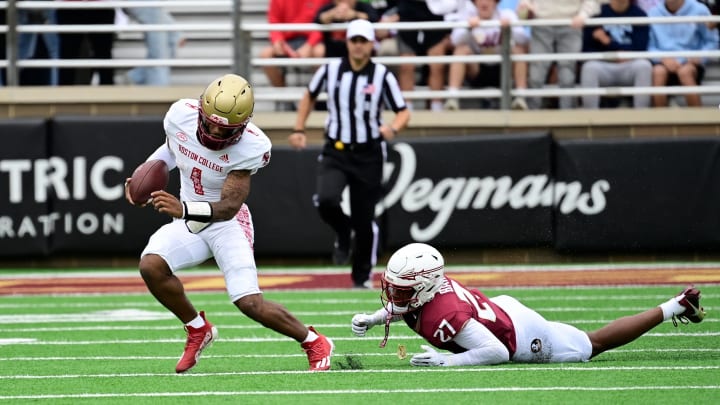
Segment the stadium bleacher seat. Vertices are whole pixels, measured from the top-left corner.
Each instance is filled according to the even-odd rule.
[[[178,50],[178,59],[209,58],[217,57],[231,58],[232,52],[231,32],[190,32],[182,34],[186,39],[185,45]],[[196,9],[175,7],[168,9],[178,23],[229,24],[231,20],[231,9],[208,9],[199,14]],[[230,68],[216,67],[173,67],[171,85],[205,85],[209,79],[226,73]],[[117,58],[143,58],[146,52],[141,33],[125,33],[119,34],[114,46],[113,55]],[[243,21],[250,23],[267,23],[266,11],[270,0],[244,0],[242,3]],[[311,70],[300,68],[289,69],[288,86],[303,87],[309,79]],[[715,60],[708,64],[703,85],[720,85],[720,61]],[[251,55],[257,56],[262,48],[268,44],[268,32],[252,32]],[[253,67],[249,79],[257,88],[272,91],[262,69]],[[720,104],[720,94],[705,94],[702,103],[707,106],[716,106]],[[259,110],[274,110],[274,102],[259,101],[255,108]],[[470,108],[483,108],[484,104],[472,99],[466,99],[464,105]],[[679,105],[684,105],[684,96],[675,96],[672,101]],[[117,69],[117,75],[124,75],[125,69]]]

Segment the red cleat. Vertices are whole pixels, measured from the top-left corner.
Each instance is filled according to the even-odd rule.
[[[183,354],[176,366],[176,373],[182,373],[190,369],[196,365],[203,350],[208,347],[218,335],[217,328],[206,320],[204,310],[199,313],[205,321],[205,325],[200,328],[195,328],[188,326],[185,327],[188,336]]]
[[[690,322],[695,323],[699,323],[704,319],[705,313],[704,309],[699,303],[701,295],[701,292],[692,286],[689,286],[677,296],[678,303],[686,309],[683,313],[673,317],[673,323],[677,326],[676,317],[681,323],[686,324]]]
[[[310,367],[309,371],[325,371],[330,369],[331,365],[331,357],[334,349],[334,345],[332,341],[323,335],[317,333],[312,326],[308,328],[319,335],[318,339],[312,342],[303,343],[301,346],[307,355]]]

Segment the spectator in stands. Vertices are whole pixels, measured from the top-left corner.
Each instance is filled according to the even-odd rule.
[[[72,32],[72,33],[59,33],[60,49],[59,58],[65,60],[82,59],[87,58],[112,60],[112,51],[115,33],[111,32]],[[115,21],[115,10],[111,8],[99,8],[95,9],[57,9],[57,24],[62,25],[112,25]],[[59,85],[91,84],[92,74],[85,76],[81,75],[88,69],[72,67],[59,69]],[[91,73],[98,73],[100,85],[114,85],[114,69],[109,67],[91,69]],[[84,54],[85,49],[89,49],[89,55]],[[60,0],[64,1],[76,1],[74,0]],[[94,2],[103,0],[90,0]],[[87,44],[88,48],[83,47]]]
[[[454,28],[451,34],[451,41],[454,47],[454,55],[487,54],[499,54],[501,44],[501,28],[509,27],[512,22],[519,20],[514,11],[506,9],[502,10],[497,9],[498,0],[474,0],[474,2],[468,2],[456,15],[461,21],[466,20],[471,28]],[[452,93],[457,93],[466,78],[473,87],[485,86],[500,87],[500,63],[487,64],[454,62],[450,64],[448,83],[448,90]],[[517,26],[512,28],[513,53],[519,53],[524,52],[522,46],[527,44],[529,39],[523,27]],[[527,88],[527,82],[526,69],[513,69],[513,77],[517,88]],[[459,100],[454,96],[445,101],[445,110],[459,110]],[[527,109],[527,105],[523,98],[516,98],[511,105],[515,109]],[[480,27],[480,23],[486,21],[501,21],[501,27]]]
[[[699,2],[706,5],[710,11],[711,14],[715,16],[720,15],[720,0],[699,0]],[[718,28],[718,23],[714,22],[707,23],[708,29],[713,29]]]
[[[181,38],[179,33],[175,31],[149,31],[144,33],[144,40],[147,50],[147,59],[171,59],[175,58],[177,49],[182,43]],[[130,84],[158,86],[168,86],[171,82],[171,66],[141,66],[134,68],[127,72],[127,78]],[[163,9],[158,7],[139,7],[135,8],[124,8],[123,11],[134,20],[141,24],[161,24],[165,25],[174,24],[175,20],[170,13]]]
[[[399,54],[397,44],[397,30],[379,29],[375,29],[376,43],[376,54],[379,56],[396,56]],[[396,0],[362,0],[370,4],[376,11],[380,18],[378,22],[385,23],[398,22],[399,18],[397,11]],[[397,73],[395,66],[389,66],[390,69]]]
[[[582,65],[581,74],[581,86],[585,88],[592,88],[612,86],[626,86],[647,87],[651,86],[651,79],[652,65],[648,59],[631,59],[614,61],[596,60],[587,61]],[[649,25],[609,24],[609,25],[585,27],[583,38],[583,52],[632,51],[647,51],[649,36]],[[610,0],[610,4],[602,4],[600,13],[594,17],[604,18],[627,17],[646,17],[646,13],[629,0]],[[584,95],[582,99],[584,108],[597,109],[600,105],[600,95]],[[634,108],[648,108],[650,104],[650,96],[646,94],[635,94],[633,98]]]
[[[451,43],[449,38],[450,30],[399,30],[398,35],[398,49],[400,56],[443,56],[451,50]],[[458,5],[454,5],[451,9],[436,8],[432,3],[433,9],[430,8],[431,3],[424,0],[399,0],[398,5],[398,17],[400,22],[413,22],[444,21],[444,15],[456,9]],[[427,84],[430,90],[443,90],[445,85],[445,64],[439,63],[428,64]],[[413,91],[416,81],[416,72],[417,62],[399,65],[399,81],[402,91]],[[435,111],[443,111],[443,99],[435,98],[430,101],[430,110]]]
[[[357,0],[360,2],[369,4],[376,12],[378,16],[382,16],[386,12],[396,7],[397,0]],[[377,37],[377,31],[376,33],[376,39]]]
[[[665,0],[636,0],[637,5],[647,13],[653,8],[658,5],[662,5]],[[707,6],[710,11],[712,15],[716,15],[720,14],[720,0],[697,0],[701,3]],[[708,23],[708,28],[713,29],[717,27],[717,23]]]
[[[334,0],[319,9],[314,22],[321,24],[326,24],[350,22],[355,19],[363,19],[372,22],[379,22],[379,16],[376,11],[370,4],[353,0]],[[323,40],[325,47],[325,57],[346,57],[348,53],[345,36],[347,36],[344,29],[339,31],[323,31]]]
[[[653,8],[659,4],[663,4],[664,0],[636,0],[637,5],[647,13]],[[697,0],[702,4],[706,5],[713,15],[717,15],[720,10],[720,2],[716,0]]]
[[[48,59],[57,59],[59,56],[59,38],[57,33],[53,32],[41,33],[22,33],[18,35],[18,59],[32,59],[36,57]],[[59,80],[58,75],[58,68],[54,67],[47,69],[39,69],[35,68],[24,71],[20,71],[20,84],[37,85],[57,85]],[[23,9],[18,9],[18,24],[48,24],[53,25],[57,24],[56,17],[56,10],[52,9],[43,10]],[[42,43],[38,43],[38,39],[42,39]]]
[[[520,4],[520,0],[499,0],[497,8],[500,10],[508,9],[512,11],[517,15],[519,20],[525,20],[528,18],[526,9],[520,15],[518,12],[518,8]],[[513,65],[513,73],[514,77],[525,77],[525,81],[527,84],[528,70],[528,62],[515,62]],[[530,40],[523,44],[514,43],[514,51],[518,54],[525,54],[529,53]],[[514,109],[518,109],[524,105],[527,109],[527,104],[524,98],[520,99],[523,103],[515,103]],[[525,25],[523,28],[528,38],[531,38],[531,27]],[[516,88],[523,88],[518,86],[516,83]]]
[[[527,12],[527,8],[520,9],[520,5],[521,1],[519,0],[499,0],[497,6],[498,10],[505,10],[505,9],[513,11],[517,15],[518,19],[523,20],[528,18]],[[530,27],[524,27],[528,37],[530,36]],[[518,13],[522,10],[522,14]]]
[[[270,45],[262,50],[260,54],[260,58],[322,58],[325,54],[325,47],[322,41],[322,33],[318,31],[270,31]],[[313,23],[320,8],[327,3],[327,0],[306,0],[302,1],[290,0],[271,0],[269,6],[267,14],[268,23],[275,24],[304,23]],[[266,66],[262,69],[273,87],[286,87],[285,69],[278,66]]]
[[[505,9],[513,11],[517,15],[518,19],[522,20],[526,20],[528,17],[527,12],[527,8],[520,8],[521,0],[499,0],[497,6],[497,10],[505,10]],[[523,26],[524,29],[528,38],[531,36],[531,28],[528,26]],[[525,48],[529,50],[529,41],[525,47]]]
[[[586,19],[599,11],[599,3],[595,0],[522,0],[518,8],[518,14],[527,15],[527,18],[548,19],[571,19],[571,26],[533,26],[530,45],[530,53],[537,54],[568,53],[579,53],[582,49],[582,28]],[[529,63],[529,87],[535,89],[544,88],[552,61],[544,60]],[[561,60],[556,62],[558,69],[557,73],[559,87],[564,88],[571,88],[575,86],[576,80],[576,60]],[[559,107],[563,109],[573,108],[575,104],[575,97],[560,97]],[[541,100],[535,97],[528,100],[531,109],[541,108]]]
[[[659,4],[662,4],[664,0],[636,0],[635,2],[638,7],[643,10],[646,14],[653,8]]]
[[[710,29],[706,23],[657,23],[650,25],[649,51],[672,51],[713,50],[718,48],[718,29]],[[666,86],[670,85],[697,86],[702,82],[706,58],[692,57],[664,57],[652,59],[653,65],[652,86]],[[710,12],[707,7],[696,0],[665,0],[664,4],[658,5],[647,14],[651,17],[698,16],[709,16]],[[701,97],[698,93],[685,94],[685,99],[688,106],[701,106]],[[667,106],[668,98],[666,94],[653,95],[653,105],[657,107]]]

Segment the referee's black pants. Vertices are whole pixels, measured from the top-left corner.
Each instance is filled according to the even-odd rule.
[[[385,149],[384,142],[375,142],[368,144],[346,145],[340,151],[331,143],[327,143],[324,147],[319,161],[315,202],[321,218],[335,231],[338,241],[350,243],[351,231],[355,233],[355,242],[352,258],[352,269],[351,276],[355,285],[360,285],[370,279],[372,267],[376,263],[379,239],[375,217],[375,208],[382,195],[382,175],[385,158]],[[344,214],[341,208],[342,191],[349,186],[350,216]]]

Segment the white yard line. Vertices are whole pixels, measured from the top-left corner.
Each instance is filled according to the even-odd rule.
[[[199,392],[170,392],[136,393],[76,394],[34,395],[0,396],[0,400],[37,399],[72,399],[105,398],[150,397],[226,397],[249,396],[262,396],[267,399],[273,396],[338,395],[388,394],[443,393],[476,393],[481,392],[485,393],[498,392],[538,392],[561,391],[565,392],[610,391],[661,391],[685,389],[690,390],[710,390],[714,391],[720,389],[720,385],[686,385],[679,384],[671,386],[593,387],[559,386],[553,387],[496,387],[492,388],[484,387],[454,388],[410,389],[397,389],[389,390],[367,389],[332,390],[267,391],[231,391],[221,392],[217,391]]]
[[[423,368],[383,369],[334,370],[330,373],[384,374],[445,373],[493,373],[516,372],[538,372],[542,371],[559,372],[569,372],[573,373],[587,371],[595,372],[600,371],[680,371],[703,370],[719,370],[720,366],[631,366],[589,367],[548,365],[535,367],[501,367],[497,366],[489,367],[459,368],[454,367],[429,369]],[[0,380],[33,380],[54,379],[129,378],[175,376],[175,373],[117,373],[95,374],[68,374],[46,375],[24,375],[0,376]],[[186,378],[240,376],[289,375],[308,375],[308,370],[261,371],[202,373],[194,372],[181,375]],[[675,388],[682,387],[678,384]]]
[[[170,356],[59,356],[43,357],[39,356],[29,357],[16,357],[0,358],[0,362],[4,361],[9,362],[23,361],[30,362],[63,361],[97,361],[118,360],[147,361],[170,360],[177,360],[177,355]],[[287,354],[231,354],[221,355],[203,354],[202,359],[273,359],[296,358],[305,358],[307,354],[301,353],[293,354],[289,353]],[[720,348],[710,349],[687,348],[679,349],[655,348],[657,349],[613,349],[611,353],[615,354],[620,353],[679,353],[692,352],[715,353],[720,352]],[[364,353],[355,354],[359,357],[395,357],[398,355],[394,352],[388,351],[386,352]],[[340,353],[335,356],[341,358],[344,354]]]
[[[107,295],[99,295],[92,293],[85,296],[101,298],[96,302],[30,302],[22,303],[0,302],[0,309],[17,309],[30,308],[34,309],[45,308],[144,308],[159,308],[159,304],[155,302],[114,302],[106,300]],[[605,302],[610,301],[614,302],[627,301],[651,300],[661,302],[671,297],[667,294],[628,294],[606,295],[589,295],[578,293],[568,296],[549,297],[545,294],[538,296],[531,296],[526,293],[521,297],[521,301],[598,301]],[[343,305],[348,304],[361,305],[380,305],[379,294],[378,290],[378,298],[334,298],[330,299],[316,298],[283,298],[282,303],[286,305],[301,304]],[[221,305],[229,305],[224,292],[218,292],[218,300],[201,299],[193,301],[196,306]],[[720,298],[720,294],[707,293],[703,292],[702,296],[704,300]],[[147,297],[147,293],[143,293],[143,298]],[[272,295],[277,292],[267,292]],[[80,297],[84,294],[75,294]],[[124,296],[127,294],[118,294]]]
[[[638,263],[607,263],[585,264],[551,264],[531,265],[527,264],[511,265],[446,265],[447,272],[508,272],[521,271],[525,272],[540,271],[616,270],[633,269],[667,270],[682,269],[720,269],[720,262],[642,262]],[[5,269],[0,275],[0,279],[31,278],[45,278],[102,277],[139,277],[137,269],[104,269],[81,271],[57,271],[10,269]],[[346,267],[287,266],[285,267],[259,267],[259,275],[270,274],[274,275],[283,274],[295,275],[304,273],[315,274],[349,274]],[[214,275],[223,276],[217,268],[209,267],[181,271],[180,276],[185,275]],[[373,272],[378,273],[382,271],[381,267],[376,267]]]
[[[24,314],[0,315],[0,324],[58,323],[70,323],[91,322],[95,323],[112,321],[123,322],[165,320],[175,319],[168,311],[142,311],[141,315],[133,316],[127,315],[133,311],[127,310],[122,311],[99,311],[92,313],[62,314]],[[591,306],[589,307],[538,307],[533,309],[540,313],[591,312],[603,311],[618,312],[640,312],[650,308],[646,306],[612,307],[603,309],[603,307]],[[353,310],[336,310],[334,311],[293,311],[294,315],[299,317],[352,316],[363,311]],[[235,317],[242,316],[239,311],[212,311],[207,314],[215,319],[222,317]],[[98,314],[108,314],[104,318]],[[563,321],[570,324],[570,321]]]
[[[64,340],[53,341],[40,339],[29,341],[24,341],[23,338],[17,338],[13,345],[56,346],[110,345],[116,345],[120,344],[133,345],[161,344],[170,343],[185,343],[185,338],[165,339],[125,339],[70,341]],[[680,337],[713,338],[720,336],[720,332],[703,332],[693,333],[674,332],[670,333],[647,333],[643,335],[644,338],[649,337],[665,338]],[[281,342],[288,343],[293,341],[288,338],[284,337],[252,337],[248,338],[221,338],[217,341],[233,343],[268,343]],[[377,336],[366,336],[364,337],[332,337],[333,341],[340,341],[377,340],[381,338]],[[391,335],[391,341],[406,340],[423,340],[419,335]]]
[[[134,331],[139,329],[157,331],[177,331],[181,327],[177,325],[158,326],[136,325],[110,326],[99,325],[94,326],[37,327],[21,328],[6,327],[0,331],[0,334],[15,333],[61,332],[102,331]],[[238,325],[221,324],[217,325],[221,330],[250,330],[267,331],[267,328],[259,324]],[[603,325],[608,323],[608,319],[578,319],[563,322],[574,325],[586,324],[599,325]],[[349,329],[349,323],[314,323],[314,326],[319,329]],[[704,319],[703,324],[720,322],[720,319]]]

